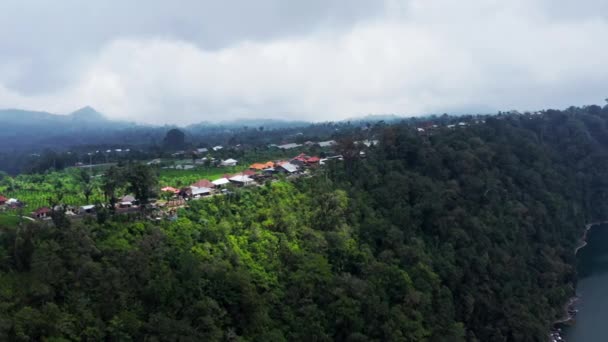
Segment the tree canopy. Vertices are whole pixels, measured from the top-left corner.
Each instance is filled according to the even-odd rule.
[[[340,145],[350,152],[348,161],[330,161],[310,177],[286,180],[189,203],[173,221],[152,222],[133,216],[114,215],[102,222],[87,219],[64,226],[24,224],[18,228],[4,228],[0,237],[0,340],[37,340],[332,341],[544,341],[553,320],[560,315],[576,281],[573,249],[587,222],[606,219],[608,204],[608,108],[584,107],[533,115],[501,115],[467,127],[443,128],[422,135],[408,123],[371,127],[378,143],[364,148],[364,158],[346,138]],[[131,190],[144,194],[155,178],[142,168],[131,176],[147,180]],[[116,187],[108,175],[104,190],[110,198]],[[108,171],[118,176],[120,169]]]

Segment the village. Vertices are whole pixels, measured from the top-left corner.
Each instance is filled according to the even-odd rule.
[[[259,186],[271,181],[275,181],[281,177],[293,178],[308,175],[314,170],[333,160],[343,160],[342,155],[335,153],[334,149],[338,143],[334,140],[327,141],[295,143],[271,144],[267,147],[286,153],[293,150],[300,150],[316,146],[324,151],[322,157],[301,152],[293,157],[241,165],[240,161],[234,158],[219,159],[211,157],[209,153],[225,153],[241,146],[226,147],[221,145],[205,148],[198,148],[188,151],[176,151],[170,156],[175,159],[168,163],[157,157],[144,163],[161,171],[190,172],[197,174],[197,168],[204,166],[229,171],[213,177],[201,177],[189,184],[163,179],[153,191],[156,195],[148,201],[144,208],[133,194],[126,193],[117,199],[116,204],[111,208],[100,200],[88,203],[78,203],[47,205],[42,205],[32,208],[30,203],[19,198],[0,195],[0,212],[12,212],[31,220],[50,221],[53,211],[63,211],[68,217],[79,218],[95,215],[100,208],[109,209],[118,214],[145,212],[151,213],[148,217],[156,220],[164,218],[176,219],[177,209],[187,206],[188,201],[209,198],[213,196],[231,194],[236,188]],[[459,121],[450,124],[438,125],[429,121],[411,128],[421,137],[430,136],[442,128],[449,130],[466,127],[472,124],[483,124],[486,120],[467,120],[467,122]],[[378,140],[368,139],[353,142],[359,147],[359,157],[365,158],[365,149],[378,144]],[[116,163],[93,165],[80,162],[75,165],[76,168],[91,169],[96,166],[108,166]],[[120,153],[130,152],[128,148],[105,152]],[[191,155],[200,157],[189,160],[183,158]],[[88,154],[103,153],[103,151],[95,151]]]
[[[260,186],[270,181],[275,181],[281,177],[291,178],[310,174],[312,170],[316,169],[331,160],[342,160],[342,155],[333,155],[322,158],[301,153],[290,159],[269,161],[253,163],[241,171],[234,173],[225,173],[215,179],[208,179],[202,178],[187,186],[178,186],[174,184],[161,184],[152,192],[158,195],[149,199],[147,205],[142,205],[139,200],[131,194],[125,194],[119,198],[113,208],[109,208],[107,204],[95,203],[97,204],[85,203],[78,205],[71,205],[57,204],[53,206],[41,206],[28,213],[23,212],[26,203],[17,198],[9,198],[0,194],[0,209],[20,213],[20,215],[30,220],[38,220],[42,221],[51,220],[52,212],[63,211],[67,217],[78,218],[94,215],[100,208],[111,209],[118,214],[143,212],[153,213],[148,218],[159,220],[163,218],[176,219],[177,209],[186,206],[188,201],[209,198],[213,196],[231,194],[237,188]],[[239,165],[239,160],[229,158],[217,161],[216,168],[233,169]],[[157,159],[146,164],[151,165],[159,164]],[[324,146],[330,146],[336,143],[332,141]],[[186,170],[192,168],[182,168]]]

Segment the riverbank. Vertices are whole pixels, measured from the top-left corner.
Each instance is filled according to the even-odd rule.
[[[561,331],[564,326],[575,324],[575,317],[578,311],[576,308],[579,298],[576,294],[572,297],[570,297],[563,307],[563,316],[555,321],[553,323],[553,328],[550,334],[550,340],[555,341],[564,341],[561,336]],[[577,256],[579,251],[588,245],[587,239],[589,232],[592,228],[599,225],[608,223],[608,221],[603,221],[601,222],[594,222],[585,225],[585,229],[574,250],[574,255]],[[576,287],[573,288],[576,292]]]

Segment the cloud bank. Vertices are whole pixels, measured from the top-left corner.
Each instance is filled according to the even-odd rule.
[[[10,0],[0,5],[0,19],[16,24],[0,36],[0,81],[0,107],[16,107],[66,113],[85,105],[91,105],[110,117],[150,123],[187,123],[254,117],[325,121],[375,113],[394,113],[406,115],[451,112],[489,112],[512,109],[531,110],[601,102],[608,94],[608,46],[604,43],[608,33],[607,6],[599,1],[491,0],[474,1],[422,0],[373,2],[314,1],[298,8],[287,7],[283,1],[231,2],[224,7],[200,1],[167,8],[155,0],[144,8],[112,1],[98,3],[59,1],[55,21],[43,16],[44,2],[24,4]],[[31,32],[22,28],[36,22]]]

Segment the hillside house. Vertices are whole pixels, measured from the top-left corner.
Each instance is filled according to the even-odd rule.
[[[237,165],[238,161],[234,159],[230,158],[229,159],[223,160],[220,164],[220,166],[227,167],[233,167]]]
[[[17,207],[21,206],[21,202],[17,199],[13,198],[9,198],[6,202],[6,205],[10,207]]]
[[[336,144],[336,141],[334,140],[330,140],[328,141],[320,142],[317,144],[321,147],[330,147]]]
[[[298,170],[298,166],[290,163],[286,163],[279,165],[275,168],[276,172],[281,173],[292,174],[297,172]]]
[[[172,187],[165,187],[160,190],[163,192],[167,192],[175,194],[179,194],[180,190]]]
[[[0,196],[0,205],[5,205],[8,200],[9,199],[1,195]]]
[[[216,146],[212,148],[214,151],[218,151],[223,149],[223,146],[219,145],[217,146]]]
[[[127,195],[120,199],[119,203],[119,207],[122,208],[129,208],[135,205],[136,205],[136,200],[133,196],[129,195]]]
[[[191,187],[202,188],[213,188],[216,186],[212,182],[206,179],[202,179],[198,181],[192,184],[191,183]]]
[[[181,188],[179,193],[178,196],[182,198],[186,198],[192,196],[192,194],[191,187],[184,187],[182,188]]]
[[[295,143],[291,143],[287,144],[279,145],[277,147],[284,150],[296,148],[302,146],[302,145]]]
[[[224,186],[228,184],[230,184],[230,182],[228,178],[222,178],[212,181],[212,184],[217,187],[219,188]]]
[[[230,182],[233,183],[238,186],[245,186],[253,184],[254,180],[249,177],[250,176],[242,175],[237,175],[230,178],[229,179]]]
[[[249,169],[254,170],[262,170],[266,168],[265,164],[261,163],[255,163],[251,165],[250,164]]]
[[[211,191],[211,189],[210,188],[202,187],[197,187],[191,186],[191,193],[192,197],[197,198],[199,198],[205,196],[210,195]]]
[[[312,157],[311,157],[306,160],[306,164],[309,165],[315,165],[319,164],[321,158],[314,156]]]
[[[80,207],[80,212],[84,214],[91,214],[95,212],[95,205],[85,205]]]
[[[290,163],[301,167],[302,166],[304,166],[309,157],[302,153],[302,154],[299,155],[293,158],[290,162]]]
[[[38,219],[44,219],[48,217],[50,217],[51,211],[51,209],[47,207],[42,207],[33,212],[33,216]]]

